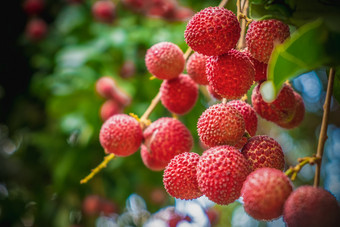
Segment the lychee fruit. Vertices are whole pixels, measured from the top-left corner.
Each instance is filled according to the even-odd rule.
[[[278,20],[272,19],[270,20],[254,21],[249,25],[246,36],[246,44],[250,53],[253,57],[259,61],[267,64],[275,45],[283,43],[290,35],[289,26]]]
[[[253,89],[252,96],[252,103],[253,107],[258,114],[263,118],[269,121],[275,122],[276,123],[287,122],[291,120],[295,112],[296,106],[296,102],[294,92],[290,85],[284,84],[279,93],[276,99],[272,103],[268,103],[264,101],[260,92],[260,88],[261,84],[259,84]]]
[[[44,0],[25,0],[23,4],[23,8],[25,12],[29,15],[35,15],[41,13],[45,6],[45,4]]]
[[[104,121],[105,121],[112,116],[116,114],[119,114],[123,112],[123,109],[116,101],[112,100],[106,100],[102,105],[100,109],[100,116],[103,122]]]
[[[27,38],[33,41],[39,41],[45,37],[47,33],[48,27],[45,21],[39,18],[32,18],[27,24],[25,33]]]
[[[276,123],[281,127],[287,129],[291,129],[296,127],[300,125],[302,122],[304,118],[305,113],[305,109],[304,102],[301,96],[301,95],[296,92],[294,92],[296,103],[296,108],[293,116],[291,120],[287,122]]]
[[[144,143],[141,150],[141,156],[144,163],[148,168],[155,171],[159,171],[164,169],[173,157],[181,153],[188,152],[190,151],[193,145],[193,140],[192,136],[190,132],[183,123],[178,120],[173,118],[164,117],[155,121],[146,128],[143,133],[144,137]]]
[[[135,74],[136,70],[136,68],[135,63],[131,60],[126,60],[122,65],[119,72],[120,77],[126,79],[131,77]]]
[[[268,65],[265,63],[259,61],[252,57],[252,56],[248,50],[246,48],[246,50],[242,52],[247,55],[252,63],[253,63],[255,70],[255,72],[254,81],[259,82],[261,82],[267,80],[267,69]]]
[[[326,226],[333,227],[340,226],[340,208],[338,203],[335,197],[328,191],[322,188],[318,188],[310,186],[301,186],[291,193],[286,202],[284,206],[283,217],[284,220],[289,227],[295,227],[306,226],[313,227]]]
[[[210,85],[206,86],[208,91],[212,97],[218,100],[219,100],[223,99],[220,95],[216,93]]]
[[[227,104],[232,106],[234,107],[240,112],[244,119],[245,123],[245,128],[249,134],[250,136],[254,136],[256,134],[258,121],[256,113],[252,106],[245,102],[241,100],[234,100],[227,103]]]
[[[184,70],[185,62],[184,56],[182,50],[176,45],[172,43],[168,42],[161,42],[154,45],[147,50],[145,57],[145,63],[148,71],[156,77],[160,79],[172,79],[178,77],[182,72]]]
[[[197,153],[190,152],[186,152],[180,154],[176,156],[171,160],[167,166],[164,171],[163,178],[163,183],[166,190],[170,195],[176,198],[188,200],[195,199],[203,195],[198,186],[196,174],[196,170],[198,162],[200,157]]]
[[[242,154],[235,148],[231,146],[226,145],[222,146],[217,146],[205,151],[200,158],[197,167],[197,178],[200,190],[212,201],[221,205],[226,205],[232,203],[239,197],[243,183],[249,173],[248,165]]]
[[[198,97],[198,86],[188,75],[182,74],[178,77],[170,80],[164,80],[161,85],[160,89],[161,97],[161,101],[164,106],[171,112],[177,114],[184,114],[188,112],[192,109],[196,102]]]
[[[228,53],[218,56],[211,56],[207,59],[206,68],[207,78],[211,87],[217,93],[222,97],[228,99],[238,99],[242,97],[249,89],[253,83],[254,80],[255,70],[253,65],[247,56],[243,53],[232,48]]]
[[[226,53],[231,49],[235,47],[239,39],[240,35],[241,28],[236,16],[233,12],[222,7],[208,7],[195,14],[190,20],[187,25],[184,35],[186,43],[195,51],[202,54],[209,56],[215,56],[220,55]]]
[[[128,115],[124,114],[118,114],[111,117],[104,122],[101,128],[99,137],[101,145],[107,153],[112,153],[118,156],[128,156],[136,152],[139,148],[141,144],[143,137],[143,133],[139,123],[136,119]]]
[[[92,13],[96,20],[97,20],[104,23],[111,23],[115,17],[115,8],[116,8],[113,2],[109,0],[99,0],[95,2],[92,7]]]
[[[289,179],[282,171],[272,168],[260,168],[251,173],[247,178],[244,183],[242,189],[242,193],[245,211],[253,218],[259,220],[263,220],[267,221],[275,219],[281,216],[283,211],[284,204],[288,197],[292,191],[292,187],[291,183]]]
[[[284,154],[280,145],[277,141],[270,137],[266,135],[258,135],[260,136],[255,136],[249,139],[249,140],[242,149],[242,153],[246,159],[252,171],[256,170],[256,169],[265,167],[274,168],[283,171],[285,163],[284,158]]]
[[[242,137],[245,131],[245,123],[243,117],[237,109],[229,105],[223,103],[215,104],[204,111],[198,120],[197,127],[199,136],[202,142],[206,145],[211,147],[219,145],[233,145],[237,143]]]
[[[189,57],[189,58],[186,66],[188,75],[197,83],[203,85],[208,85],[208,82],[206,74],[206,61],[208,57],[208,56],[203,55],[196,52]]]

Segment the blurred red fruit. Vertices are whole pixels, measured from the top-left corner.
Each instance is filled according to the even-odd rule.
[[[26,26],[26,34],[27,38],[34,41],[38,41],[42,39],[46,36],[47,30],[47,26],[46,22],[41,19],[37,18],[33,18],[35,19],[31,19]]]
[[[25,12],[29,15],[35,15],[41,13],[45,6],[45,4],[44,0],[26,0],[23,4],[23,8]]]
[[[123,109],[116,101],[112,100],[106,100],[102,105],[100,109],[100,115],[102,120],[105,121],[110,117],[116,114],[119,114],[123,112]]]
[[[101,22],[107,23],[111,23],[113,20],[115,16],[115,6],[112,1],[108,0],[98,0],[93,4],[92,9],[93,17],[94,15],[95,19]]]
[[[128,60],[124,62],[120,69],[119,73],[120,77],[121,77],[125,79],[129,78],[133,76],[134,76],[134,75],[136,71],[135,63],[133,61],[129,60]]]

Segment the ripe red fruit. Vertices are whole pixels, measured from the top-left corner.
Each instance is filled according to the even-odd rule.
[[[259,61],[264,63],[268,63],[271,54],[275,45],[281,43],[290,36],[289,26],[280,21],[273,19],[270,20],[254,21],[249,26],[246,36],[246,43],[249,51],[253,57]]]
[[[207,88],[208,91],[213,98],[220,100],[222,99],[222,97],[214,91],[210,85],[208,85]]]
[[[47,32],[47,26],[46,22],[41,19],[37,18],[34,18],[29,21],[26,26],[26,30],[25,33],[28,39],[35,41],[38,41],[42,39],[46,36]]]
[[[166,17],[169,15],[174,14],[172,13],[176,10],[177,2],[178,1],[172,0],[151,0],[147,7],[145,7],[146,13],[147,16],[160,17]]]
[[[109,0],[97,0],[92,6],[92,13],[96,20],[97,20],[104,23],[111,23],[113,20],[115,16],[115,6],[113,2]]]
[[[162,209],[156,213],[153,217],[153,219],[158,219],[162,220],[166,223],[168,227],[176,227],[179,222],[184,220],[190,222],[191,220],[191,218],[190,217],[176,211],[175,207],[171,206],[169,206],[167,207]]]
[[[208,217],[210,224],[212,227],[218,224],[221,214],[221,212],[214,207],[209,207],[211,208],[208,208],[205,212]]]
[[[111,117],[105,121],[101,128],[99,137],[100,139],[100,143],[107,153],[112,153],[118,156],[128,156],[136,152],[139,148],[141,144],[143,136],[142,134],[142,130],[138,121],[132,117],[124,114],[118,114]]]
[[[249,134],[250,136],[254,136],[256,134],[258,121],[256,113],[252,106],[245,102],[240,100],[234,100],[227,103],[227,104],[232,106],[234,107],[240,112],[244,119],[245,123],[245,128]]]
[[[284,206],[283,216],[284,220],[287,224],[290,227],[307,226],[311,227],[326,226],[340,226],[340,208],[336,199],[331,193],[326,190],[322,188],[318,188],[310,186],[301,186],[292,193],[288,198]]]
[[[272,220],[277,218],[282,215],[283,209],[284,204],[288,197],[292,191],[292,187],[289,178],[282,172],[276,169],[270,168],[260,168],[251,173],[247,178],[244,183],[242,189],[242,193],[244,204],[244,208],[247,213],[252,217],[258,220]]]
[[[231,146],[225,145],[223,146],[217,146],[205,151],[200,158],[197,167],[197,178],[199,186],[204,195],[205,195],[212,201],[221,205],[226,205],[235,201],[239,197],[243,183],[249,173],[249,169],[246,161],[242,154],[235,148]]]
[[[186,66],[188,75],[197,83],[203,85],[208,85],[208,82],[206,74],[206,61],[208,57],[198,53],[196,52],[190,56],[187,62],[187,64]]]
[[[141,156],[144,163],[149,169],[156,171],[162,170],[165,168],[172,158],[181,153],[188,152],[190,151],[193,145],[193,139],[191,134],[184,124],[182,124],[178,119],[164,117],[157,120],[152,123],[143,133],[144,137],[144,143],[141,150]]]
[[[112,100],[106,100],[102,105],[100,109],[100,115],[102,120],[105,121],[112,116],[118,114],[122,113],[123,109],[122,108],[116,101]]]
[[[237,109],[229,105],[222,103],[211,106],[203,112],[198,121],[197,125],[199,137],[204,144],[211,147],[219,145],[226,145],[224,144],[232,145],[236,144],[242,137],[245,131],[245,125],[243,117]]]
[[[301,95],[296,92],[294,92],[296,103],[296,107],[295,112],[292,118],[292,119],[287,122],[282,122],[277,123],[280,127],[288,129],[291,129],[296,127],[299,126],[302,122],[304,118],[305,113],[305,109],[304,102],[301,96]]]
[[[145,63],[148,71],[156,77],[160,79],[172,79],[177,77],[181,74],[184,69],[185,61],[182,50],[176,45],[172,43],[168,42],[161,42],[152,46],[147,52],[145,56]]]
[[[170,80],[164,80],[160,87],[161,97],[161,101],[164,106],[171,112],[177,114],[184,114],[188,112],[192,109],[196,102],[198,97],[198,86],[188,75],[182,74],[178,77]]]
[[[252,57],[252,56],[248,50],[246,48],[246,50],[242,52],[247,55],[252,63],[253,63],[255,69],[255,73],[254,80],[257,82],[261,82],[267,80],[267,69],[268,65],[265,63],[259,61]]]
[[[85,214],[90,215],[98,214],[100,209],[101,202],[101,198],[97,195],[88,195],[83,201],[82,208]]]
[[[208,7],[199,12],[194,15],[188,23],[184,34],[186,43],[195,51],[202,54],[209,56],[215,55],[215,56],[227,53],[230,49],[234,48],[237,43],[240,36],[240,25],[237,18],[233,12],[222,7]]]
[[[170,195],[176,198],[188,200],[195,199],[203,195],[198,186],[196,174],[196,169],[200,156],[196,153],[190,152],[186,152],[180,154],[176,156],[171,160],[167,166],[164,171],[163,178],[163,183],[166,190]]]
[[[132,77],[135,74],[136,70],[135,63],[133,61],[129,60],[128,60],[124,62],[120,69],[119,73],[120,77],[124,78],[125,79]]]
[[[265,102],[262,98],[262,96],[260,92],[260,88],[261,84],[258,84],[253,90],[252,97],[252,101],[253,107],[258,114],[263,118],[270,121],[277,123],[286,122],[291,120],[295,112],[296,102],[294,92],[290,85],[284,84],[277,97],[273,102],[269,103]]]
[[[26,0],[23,4],[23,8],[25,12],[29,15],[35,15],[41,13],[45,6],[45,4],[44,0]]]
[[[212,56],[207,59],[206,70],[208,80],[214,91],[224,98],[231,99],[237,99],[241,97],[246,93],[253,83],[254,79],[255,72],[254,67],[250,60],[245,54],[234,49],[231,49],[228,53],[218,56]]]
[[[270,137],[265,135],[258,135],[260,136],[255,136],[249,139],[249,140],[245,145],[241,151],[248,163],[252,171],[256,170],[256,169],[265,167],[274,168],[283,171],[285,162],[284,159],[284,155],[282,149],[280,145],[277,141]]]

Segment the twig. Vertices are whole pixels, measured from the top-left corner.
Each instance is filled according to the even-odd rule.
[[[331,97],[333,89],[334,78],[335,74],[335,69],[331,67],[329,74],[328,82],[327,91],[325,102],[323,107],[324,111],[322,121],[321,127],[318,144],[316,157],[320,158],[319,159],[319,160],[316,167],[314,179],[314,187],[318,187],[320,182],[320,175],[322,158],[324,150],[324,146],[327,139],[327,133],[328,121],[330,109]]]
[[[247,17],[249,5],[249,1],[247,0],[242,0],[243,4],[241,2],[241,0],[237,0],[237,17],[239,21],[241,21],[241,32],[239,41],[237,45],[237,49],[239,50],[244,49],[246,45],[245,42],[246,27],[247,27],[251,20]],[[243,8],[240,7],[243,5]],[[242,19],[242,21],[240,20]]]
[[[308,164],[312,165],[318,162],[319,160],[319,158],[317,157],[306,157],[298,159],[299,164],[293,167],[291,166],[285,173],[287,176],[292,175],[291,178],[291,180],[295,180],[297,175],[300,171],[304,165]]]
[[[225,6],[228,2],[230,0],[222,0],[218,6],[219,7],[225,7]]]

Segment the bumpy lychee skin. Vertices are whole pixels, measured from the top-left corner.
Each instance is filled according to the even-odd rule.
[[[216,203],[222,205],[226,205],[235,201],[239,197],[243,183],[249,173],[249,169],[246,160],[238,150],[231,146],[225,145],[223,146],[217,146],[205,151],[200,158],[197,167],[197,178],[200,190],[211,200]]]
[[[95,2],[92,7],[92,13],[96,20],[97,20],[104,23],[111,23],[113,20],[115,16],[115,6],[113,2],[109,0],[99,0]]]
[[[212,56],[207,59],[206,70],[208,80],[214,91],[224,98],[231,99],[239,99],[246,93],[253,83],[254,80],[255,70],[253,65],[249,59],[245,54],[234,49],[231,49],[228,53],[218,56]]]
[[[277,141],[270,137],[265,135],[258,135],[260,136],[255,136],[249,139],[250,140],[246,143],[241,152],[245,157],[252,171],[256,170],[256,169],[265,167],[274,168],[283,171],[285,162],[284,159],[284,154],[280,145]]]
[[[196,169],[200,156],[196,153],[190,152],[186,152],[176,156],[171,160],[167,166],[164,171],[163,178],[163,183],[166,190],[170,195],[176,198],[188,200],[195,199],[203,195],[198,186],[196,174]]]
[[[112,100],[106,100],[102,105],[100,109],[100,116],[102,120],[102,121],[106,121],[109,118],[114,115],[119,114],[123,112],[123,109],[116,101]]]
[[[245,123],[245,128],[250,135],[250,136],[254,136],[256,134],[258,122],[257,116],[255,111],[252,107],[252,106],[245,102],[240,100],[234,100],[227,103],[227,104],[232,106],[234,107],[240,112],[244,119]]]
[[[301,186],[293,192],[291,194],[288,198],[284,206],[283,217],[284,220],[289,227],[294,227],[307,226],[311,227],[328,226],[333,227],[340,226],[340,208],[336,199],[331,193],[326,190],[322,188],[318,188],[310,186]]]
[[[194,15],[188,23],[184,34],[185,40],[188,45],[195,51],[208,56],[219,55],[226,53],[236,45],[240,36],[240,25],[235,14],[231,11],[221,7],[208,7],[199,12]]]
[[[152,123],[143,133],[144,137],[144,145],[142,145],[141,154],[142,159],[145,165],[152,170],[157,171],[163,170],[165,168],[172,158],[179,154],[190,151],[193,145],[193,139],[191,134],[184,124],[182,124],[179,120],[172,118],[165,117],[157,120]]]
[[[275,219],[282,215],[283,211],[283,207],[285,202],[292,191],[292,187],[291,183],[289,179],[284,173],[279,170],[272,168],[260,168],[251,173],[247,178],[244,183],[242,189],[242,193],[244,204],[244,208],[247,213],[254,218],[258,220],[265,220],[267,221]]]
[[[148,71],[156,77],[160,79],[172,79],[178,77],[182,72],[184,70],[185,62],[184,56],[182,50],[176,45],[172,43],[168,42],[161,42],[154,45],[149,49],[147,51],[145,58],[145,63]]]
[[[197,125],[199,137],[204,144],[211,147],[219,145],[233,145],[237,143],[242,137],[245,131],[245,125],[243,117],[236,108],[226,104],[222,103],[211,106],[203,112],[198,121]]]
[[[206,61],[208,57],[208,56],[203,55],[196,52],[190,56],[187,62],[186,68],[187,68],[188,75],[197,83],[203,85],[208,85],[208,82],[206,74]]]
[[[260,83],[253,89],[252,98],[252,103],[253,107],[257,113],[263,118],[269,121],[276,123],[286,122],[291,120],[295,112],[296,102],[294,92],[290,85],[284,84],[277,97],[273,102],[269,103],[265,102],[262,98],[260,91]]]
[[[182,74],[180,76],[174,79],[168,80],[164,80],[160,87],[161,97],[161,102],[167,109],[173,113],[180,114],[184,114],[188,112],[192,109],[196,102],[198,97],[198,86],[188,75]]]
[[[218,94],[216,93],[210,85],[208,85],[207,88],[208,91],[212,97],[216,99],[220,100],[223,98]]]
[[[249,25],[246,36],[246,43],[249,51],[253,57],[259,61],[267,64],[274,47],[276,44],[280,44],[290,36],[289,26],[280,21],[273,19],[269,20],[255,21]]]
[[[138,121],[132,117],[125,114],[118,114],[111,117],[105,121],[101,128],[99,137],[101,145],[107,153],[112,153],[118,156],[128,156],[136,152],[139,148],[141,144],[143,137],[142,130]]]
[[[252,57],[252,56],[248,50],[246,48],[246,50],[242,52],[247,55],[252,63],[253,63],[255,69],[255,73],[254,80],[257,82],[261,82],[267,80],[267,69],[268,65],[265,63],[259,61]]]
[[[296,92],[294,92],[296,103],[296,109],[294,114],[291,120],[287,122],[278,123],[279,126],[283,128],[290,129],[298,127],[302,122],[304,118],[305,113],[305,109],[304,102],[301,96],[301,95]]]

